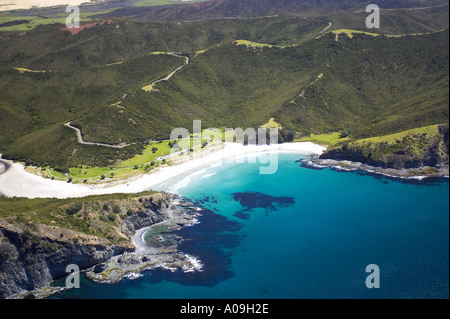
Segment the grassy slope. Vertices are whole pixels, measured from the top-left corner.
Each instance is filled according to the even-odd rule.
[[[329,147],[333,147],[337,144],[349,141],[351,139],[348,137],[341,137],[341,133],[339,132],[332,132],[334,133],[316,134],[312,134],[307,137],[300,138],[295,140],[295,142],[311,142]]]
[[[417,128],[401,132],[394,134],[387,135],[358,140],[349,144],[354,145],[358,145],[372,143],[384,143],[392,144],[396,143],[404,138],[404,137],[412,135],[424,135],[429,138],[434,137],[437,133],[437,127],[440,125],[432,125],[424,127]]]
[[[348,149],[360,149],[363,153],[367,154],[371,153],[373,159],[380,159],[387,154],[402,151],[408,152],[412,156],[422,157],[427,150],[438,133],[438,125],[431,125],[425,127],[417,128],[393,134],[365,139],[355,141],[348,144]]]
[[[437,127],[438,129],[439,124],[416,128],[392,134],[382,136],[378,136],[362,139],[356,139],[348,137],[341,137],[341,132],[337,132],[321,134],[312,134],[306,137],[299,138],[294,141],[301,142],[309,141],[329,147],[331,149],[340,145],[347,144],[348,147],[358,147],[370,145],[374,145],[378,143],[397,144],[405,137],[408,137],[416,135],[422,135],[428,139],[433,138],[438,132]]]
[[[431,166],[448,165],[448,124],[443,125],[434,125],[422,127],[384,136],[380,136],[343,143],[339,146],[330,149],[321,157],[326,158],[340,159],[345,158],[364,162],[376,166],[389,167],[398,169],[424,166]],[[435,172],[431,169],[430,173]]]

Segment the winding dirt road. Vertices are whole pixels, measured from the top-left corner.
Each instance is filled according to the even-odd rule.
[[[63,125],[65,126],[72,129],[76,131],[78,139],[78,141],[80,144],[89,145],[94,145],[107,147],[114,148],[118,148],[120,149],[130,145],[132,144],[125,144],[115,145],[102,143],[92,142],[87,142],[83,140],[81,131],[79,128],[75,127],[70,124],[72,122],[69,122]]]
[[[154,85],[160,82],[169,80],[173,75],[179,71],[190,62],[189,57],[187,56],[179,55],[175,53],[170,52],[168,53],[163,53],[165,54],[181,58],[185,58],[185,63],[181,66],[177,68],[164,78],[157,80],[153,82],[149,85],[142,88],[144,90],[150,92],[155,90],[154,87]]]
[[[156,81],[151,84],[153,85],[162,81],[166,81],[170,79],[174,74],[180,70],[190,62],[189,57],[180,55],[173,53],[167,53],[167,55],[171,55],[172,56],[181,58],[185,58],[185,64],[179,67],[169,74],[169,75],[162,79]]]

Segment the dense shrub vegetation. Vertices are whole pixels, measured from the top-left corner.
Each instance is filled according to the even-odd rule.
[[[74,36],[56,26],[40,26],[23,34],[16,32],[0,32],[10,39],[0,42],[0,151],[3,156],[40,166],[51,166],[64,173],[80,164],[107,167],[141,153],[148,140],[166,139],[174,127],[192,128],[192,119],[201,119],[203,127],[259,127],[273,117],[285,129],[281,141],[289,141],[301,134],[340,132],[353,138],[362,138],[389,134],[423,126],[448,122],[448,30],[416,36],[388,37],[359,34],[350,39],[344,35],[327,34],[314,40],[329,23],[324,20],[290,17],[274,17],[246,20],[225,20],[178,24],[170,23],[140,23],[120,21],[85,30]],[[175,52],[188,54],[191,62],[168,81],[158,82],[153,92],[146,92],[141,88],[162,78],[184,63],[184,58],[150,52]],[[70,121],[81,130],[85,141],[114,144],[129,143],[127,147],[119,149],[79,144],[74,130],[63,125]],[[235,38],[276,45],[301,44],[288,47],[255,47],[233,44]],[[20,72],[13,68],[24,68],[41,72]]]

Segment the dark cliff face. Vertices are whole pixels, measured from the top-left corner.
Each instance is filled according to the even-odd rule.
[[[411,147],[405,147],[405,149],[395,150],[391,150],[387,146],[385,150],[380,152],[380,148],[372,147],[373,148],[363,147],[353,147],[348,145],[344,145],[327,151],[320,156],[320,159],[347,160],[354,162],[358,162],[376,167],[398,169],[420,168],[425,166],[436,167],[449,166],[449,124],[438,126],[438,133],[432,138],[425,142],[425,146],[419,152]],[[373,151],[378,150],[378,155]]]
[[[82,269],[89,267],[106,260],[117,254],[130,250],[129,245],[81,244],[74,244],[70,242],[60,241],[54,241],[47,239],[37,237],[29,238],[10,230],[4,228],[0,228],[0,237],[3,241],[0,245],[0,298],[5,298],[13,294],[18,293],[24,290],[31,290],[42,287],[55,279],[67,275],[66,271],[66,267],[71,264],[75,264]]]
[[[112,257],[127,252],[134,251],[134,247],[129,240],[136,230],[164,220],[167,216],[166,212],[172,199],[168,196],[154,201],[148,197],[140,198],[139,202],[143,205],[137,210],[132,212],[118,225],[117,230],[124,238],[118,242],[113,242],[109,240],[58,228],[57,237],[45,231],[53,227],[38,225],[33,232],[22,225],[10,224],[0,220],[0,298],[6,298],[12,295],[44,287],[52,281],[67,275],[66,267],[71,264],[75,264],[82,270],[106,261]]]
[[[136,212],[131,216],[127,217],[124,221],[121,227],[122,232],[128,236],[132,236],[135,232],[137,230],[162,221],[166,218],[164,214],[161,211],[168,208],[171,204],[163,200],[159,203],[150,199],[144,199],[144,209]]]

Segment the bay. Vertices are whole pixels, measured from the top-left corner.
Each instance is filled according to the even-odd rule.
[[[341,172],[330,169],[316,170],[300,167],[296,161],[301,156],[293,154],[280,154],[278,172],[273,175],[259,175],[259,164],[239,163],[226,163],[201,168],[160,185],[159,190],[174,192],[205,208],[199,224],[179,231],[179,235],[186,239],[180,247],[184,252],[196,257],[205,265],[203,271],[196,273],[173,272],[158,269],[144,272],[142,277],[134,280],[126,279],[115,285],[96,284],[83,277],[81,288],[61,293],[55,297],[84,298],[148,298],[152,299],[205,298],[301,299],[312,298],[449,298],[449,179],[437,179],[425,181],[390,179],[361,172]],[[366,288],[366,266],[370,264],[377,264],[380,270],[380,288]]]

